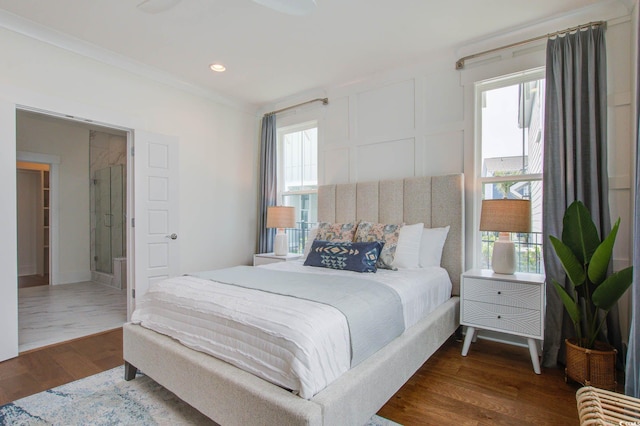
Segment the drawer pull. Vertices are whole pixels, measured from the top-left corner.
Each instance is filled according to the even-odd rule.
[[[497,294],[500,295],[501,295],[501,291],[498,291]]]
[[[496,317],[499,319],[501,319],[501,316],[499,315]]]

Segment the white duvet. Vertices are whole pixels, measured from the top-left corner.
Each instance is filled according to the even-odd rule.
[[[350,368],[350,341],[347,321],[342,313],[329,305],[220,283],[191,276],[181,276],[154,283],[138,303],[132,317],[133,322],[174,338],[189,347],[217,357],[281,387],[288,389],[308,400]],[[447,272],[441,268],[402,269],[397,271],[379,270],[374,274],[360,274],[353,272],[303,266],[302,261],[275,263],[260,267],[309,273],[351,275],[374,280],[394,288],[402,301],[406,328],[413,325],[450,297],[451,285]]]

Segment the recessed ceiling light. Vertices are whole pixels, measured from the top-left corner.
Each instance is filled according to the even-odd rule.
[[[291,15],[299,15],[297,16],[307,15],[313,12],[316,7],[316,0],[252,0],[256,3],[279,12]]]
[[[144,12],[152,14],[163,12],[172,8],[182,0],[144,0],[136,6],[138,9]]]
[[[213,71],[218,72],[223,72],[227,69],[226,68],[224,65],[216,63],[210,65],[210,69]]]

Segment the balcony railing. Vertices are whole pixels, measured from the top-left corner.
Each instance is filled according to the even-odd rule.
[[[544,269],[543,258],[543,240],[542,233],[533,232],[531,233],[512,233],[511,238],[515,245],[517,272],[543,273]],[[498,232],[482,232],[481,242],[482,244],[481,268],[491,269],[491,255],[493,251],[494,241],[498,239]]]
[[[287,229],[288,243],[290,253],[298,253],[302,254],[309,234],[310,229],[317,225],[315,222],[296,222],[296,228]]]

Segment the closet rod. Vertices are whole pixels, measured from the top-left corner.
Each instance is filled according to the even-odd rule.
[[[304,105],[315,102],[322,102],[323,105],[327,105],[329,101],[328,102],[328,98],[318,98],[311,100],[294,105],[277,110],[269,112],[264,114],[264,116],[267,116],[275,114],[298,107]]]
[[[457,70],[464,68],[466,60],[471,59],[491,53],[502,50],[526,44],[546,38],[549,38],[563,34],[581,30],[588,27],[606,25],[606,21],[596,21],[588,23],[547,34],[499,47],[466,56],[456,61],[455,68]]]

